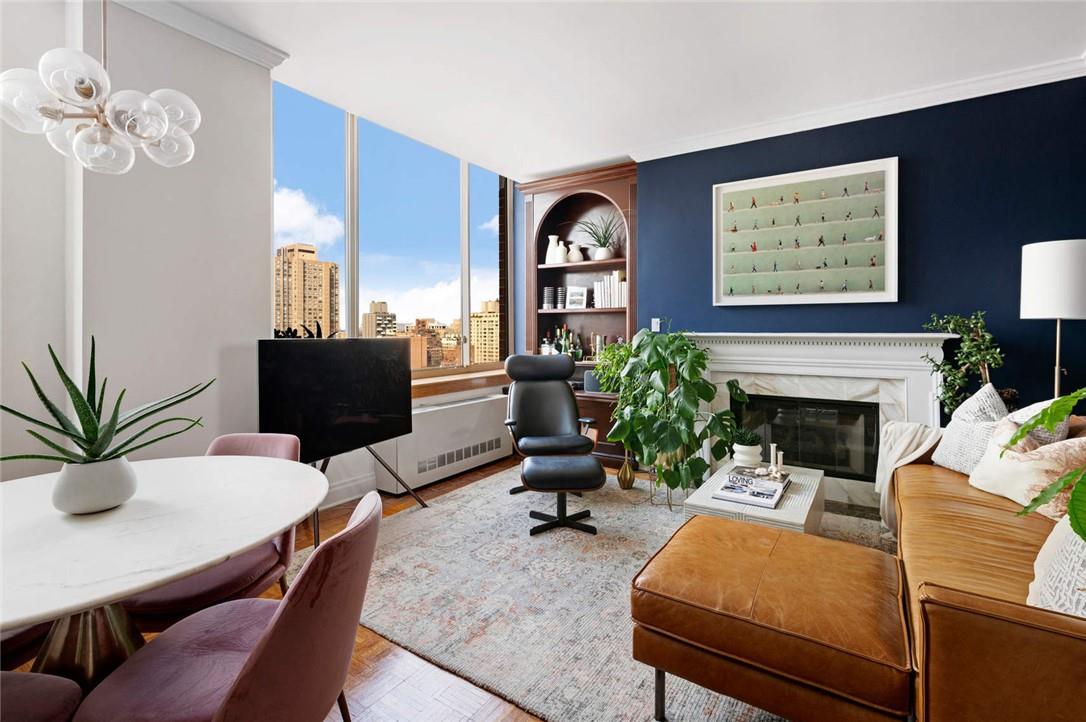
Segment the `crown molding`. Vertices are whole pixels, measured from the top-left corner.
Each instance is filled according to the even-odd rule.
[[[631,152],[629,157],[641,162],[845,123],[904,112],[1078,77],[1086,75],[1086,51],[1080,56],[928,87],[759,123],[643,146]]]
[[[288,53],[202,15],[177,2],[141,0],[113,0],[116,4],[145,16],[162,24],[180,31],[270,70],[276,67],[289,57]]]

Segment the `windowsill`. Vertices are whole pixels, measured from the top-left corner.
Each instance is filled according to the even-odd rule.
[[[504,385],[510,382],[503,369],[492,369],[478,372],[463,372],[417,378],[412,380],[412,398],[414,399]]]

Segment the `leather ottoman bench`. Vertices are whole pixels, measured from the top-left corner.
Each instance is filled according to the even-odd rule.
[[[896,557],[858,545],[716,517],[697,516],[688,521],[634,578],[632,591],[633,657],[656,669],[656,720],[664,720],[664,673],[673,673],[699,685],[791,719],[843,722],[904,719],[909,717],[912,685],[899,563]]]

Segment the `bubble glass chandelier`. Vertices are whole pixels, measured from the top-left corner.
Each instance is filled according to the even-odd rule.
[[[111,82],[106,69],[106,0],[101,1],[101,62],[83,52],[67,48],[51,49],[40,57],[37,70],[16,67],[0,73],[0,118],[16,130],[30,134],[44,134],[49,144],[60,153],[73,158],[90,171],[116,175],[128,172],[134,164],[138,146],[152,162],[165,167],[181,166],[193,159],[195,148],[191,136],[201,125],[201,113],[191,98],[178,90],[160,89],[147,94],[134,90],[111,91]]]

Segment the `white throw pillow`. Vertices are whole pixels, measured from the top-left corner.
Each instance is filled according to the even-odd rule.
[[[1068,437],[1069,429],[1069,418],[1063,420],[1057,427],[1055,432],[1050,432],[1044,427],[1035,428],[1029,432],[1029,436],[1042,445],[1049,444],[1064,440]],[[1024,424],[1031,418],[1049,406],[1053,400],[1038,402],[1009,414],[1010,419],[1019,425]]]
[[[1035,577],[1029,588],[1027,604],[1038,607],[1086,618],[1086,542],[1071,529],[1069,518],[1064,517],[1054,527],[1039,552],[1035,562]]]
[[[932,457],[935,464],[969,475],[984,455],[996,424],[1007,415],[1006,406],[992,384],[986,384],[971,397],[962,403],[954,412]]]
[[[1024,507],[1044,489],[1069,471],[1086,465],[1086,437],[1068,439],[1050,444],[1042,445],[1028,435],[1012,448],[1004,450],[1004,446],[1018,430],[1018,425],[1008,418],[998,422],[984,455],[970,474],[969,483],[975,488],[1010,499]],[[1057,520],[1066,515],[1071,487],[1057,494],[1052,500],[1037,509],[1039,513]]]

